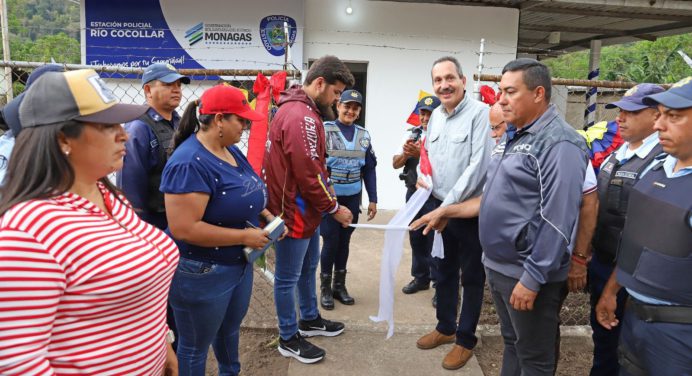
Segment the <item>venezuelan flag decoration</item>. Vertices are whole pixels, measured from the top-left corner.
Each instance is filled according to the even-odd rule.
[[[585,130],[578,130],[577,132],[584,137],[589,148],[592,164],[596,173],[598,173],[600,166],[607,157],[624,143],[619,131],[619,127],[615,121],[606,122],[602,121],[591,126]]]
[[[417,98],[416,103],[414,106],[414,109],[411,114],[408,118],[406,122],[406,123],[411,125],[416,126],[420,125],[420,121],[418,113],[418,103],[422,98],[433,95],[422,90],[419,90],[418,100]]]

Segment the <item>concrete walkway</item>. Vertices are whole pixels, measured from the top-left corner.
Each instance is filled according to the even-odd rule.
[[[332,376],[343,375],[484,375],[474,356],[465,367],[456,371],[449,371],[442,368],[442,360],[452,345],[445,345],[433,350],[418,350],[415,340],[433,329],[436,323],[435,312],[431,305],[433,289],[410,295],[403,294],[400,288],[410,281],[411,252],[407,238],[404,243],[404,254],[396,276],[395,305],[395,335],[386,340],[387,323],[375,323],[369,320],[369,315],[376,315],[378,311],[380,265],[381,253],[384,240],[384,231],[358,229],[353,234],[348,265],[347,288],[356,301],[354,306],[344,306],[337,302],[334,311],[321,310],[322,315],[328,319],[343,321],[347,325],[344,334],[333,338],[314,337],[313,342],[327,351],[326,360],[314,365],[304,365],[292,359],[289,366],[288,376],[316,375]],[[393,211],[381,211],[371,223],[385,223],[394,215]]]

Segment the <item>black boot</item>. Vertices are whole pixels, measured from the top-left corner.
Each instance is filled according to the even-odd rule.
[[[324,309],[329,310],[334,310],[334,302],[332,288],[331,286],[332,282],[332,273],[321,273],[320,276],[321,283],[320,304]]]
[[[334,275],[333,294],[334,298],[340,302],[345,305],[353,305],[355,302],[353,298],[349,295],[345,285],[346,270],[335,270]]]

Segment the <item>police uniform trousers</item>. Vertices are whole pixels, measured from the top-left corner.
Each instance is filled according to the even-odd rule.
[[[320,264],[321,264],[321,272],[331,274],[333,270],[345,270],[349,255],[350,239],[355,228],[351,227],[344,228],[341,224],[334,219],[332,215],[328,214],[322,218],[320,229],[320,233],[323,241]],[[348,208],[354,217],[352,223],[358,223],[361,196],[360,193],[354,195],[337,197],[338,204]]]

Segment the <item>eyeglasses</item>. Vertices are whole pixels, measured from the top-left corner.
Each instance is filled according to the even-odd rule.
[[[503,121],[495,125],[492,125],[491,123],[490,127],[491,131],[495,131],[499,130],[501,126],[506,122],[504,121]]]

